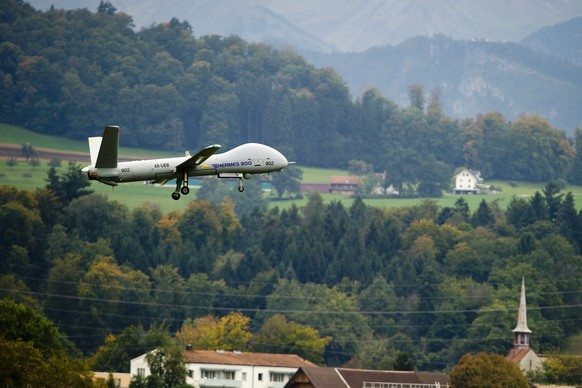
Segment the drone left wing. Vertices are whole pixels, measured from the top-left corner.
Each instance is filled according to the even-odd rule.
[[[184,169],[189,169],[197,166],[201,164],[222,147],[216,143],[215,145],[211,145],[203,149],[193,156],[189,158],[175,167],[177,172]]]
[[[212,145],[203,149],[193,156],[192,156],[176,166],[175,169],[175,173],[180,173],[178,174],[183,175],[185,170],[188,170],[197,166],[201,164],[205,161],[217,151],[222,146],[218,145]],[[163,185],[172,179],[166,178],[158,179],[147,182],[150,183],[154,183]]]

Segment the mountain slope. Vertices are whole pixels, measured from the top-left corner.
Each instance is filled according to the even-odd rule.
[[[568,21],[552,26],[541,29],[523,39],[521,43],[525,46],[537,51],[560,57],[582,66],[582,17],[578,17]]]
[[[338,2],[334,0],[298,0],[291,2],[285,2],[274,0],[262,0],[271,8],[314,35],[335,46],[341,51],[362,51],[373,46],[396,45],[413,36],[430,36],[441,34],[462,40],[475,38],[496,41],[518,41],[530,33],[542,27],[555,24],[582,14],[582,2],[573,0],[514,0],[510,2],[503,0],[467,0],[463,1],[451,0],[410,0],[406,1],[396,0],[371,1],[367,0],[353,0],[346,2]]]
[[[480,41],[470,42],[458,41],[442,36],[430,38],[422,37],[412,38],[397,46],[387,46],[370,49],[363,53],[342,54],[304,53],[305,57],[317,66],[330,66],[336,68],[346,81],[353,95],[357,97],[367,88],[374,87],[380,89],[383,95],[402,105],[408,105],[407,88],[413,84],[423,84],[428,94],[435,87],[441,89],[445,112],[459,119],[490,111],[500,111],[511,121],[522,113],[539,113],[550,119],[555,126],[570,131],[582,125],[582,117],[579,112],[579,104],[582,99],[582,68],[553,57],[537,53],[515,43],[495,43]]]

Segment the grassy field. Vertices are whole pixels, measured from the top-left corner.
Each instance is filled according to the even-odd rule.
[[[139,182],[123,184],[114,188],[92,181],[90,190],[106,195],[112,200],[116,200],[132,209],[146,202],[158,203],[164,212],[185,209],[189,200],[195,199],[195,189],[190,196],[177,201],[172,200],[170,196],[174,188],[171,184],[162,187],[143,184]],[[28,142],[34,147],[80,152],[88,152],[87,143],[83,141],[68,140],[39,134],[14,126],[0,124],[0,144],[23,144]],[[19,159],[17,166],[11,167],[6,163],[6,157],[0,154],[0,184],[5,184],[28,190],[45,187],[48,168],[47,161],[41,161],[40,165],[33,168],[23,159]],[[487,183],[502,189],[501,193],[490,195],[469,195],[464,197],[472,211],[476,210],[480,201],[484,199],[489,203],[497,201],[501,209],[505,209],[513,197],[528,197],[543,188],[543,184],[536,184],[520,182],[513,186],[501,181],[488,181]],[[348,175],[347,170],[300,167],[303,171],[303,183],[329,182],[330,176],[337,175]],[[385,198],[381,199],[365,199],[366,204],[381,208],[390,208],[416,205],[424,199],[394,198]],[[164,157],[172,154],[167,152],[125,148],[121,147],[120,156]],[[295,205],[301,207],[307,203],[307,198],[300,200],[272,201],[270,206],[284,209]],[[322,196],[326,202],[334,200],[342,202],[348,208],[354,200],[341,195],[323,194]],[[578,210],[582,205],[582,186],[569,186],[564,191],[572,191]],[[446,194],[441,198],[435,199],[439,206],[453,206],[459,195]],[[67,169],[67,161],[63,160],[61,169]],[[190,183],[193,188],[197,183]]]
[[[79,141],[63,138],[40,134],[27,130],[21,127],[0,123],[0,144],[12,144],[21,145],[29,142],[35,148],[42,148],[66,151],[88,153],[88,144],[86,140]],[[123,147],[119,148],[119,156],[125,156],[138,158],[142,157],[147,158],[168,157],[172,153],[160,151]],[[87,136],[101,136],[103,129],[98,127],[94,133],[87,134]],[[177,154],[175,156],[183,156]]]
[[[578,335],[570,337],[563,352],[564,354],[575,355],[582,355],[582,334],[578,334]]]

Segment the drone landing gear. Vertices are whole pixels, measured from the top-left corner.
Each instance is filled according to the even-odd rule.
[[[249,173],[218,173],[218,178],[234,179],[234,178],[238,179],[238,191],[242,193],[244,190],[243,182],[243,178],[245,179],[249,179],[253,176]]]
[[[180,193],[184,195],[188,195],[190,191],[189,187],[188,186],[188,177],[189,177],[187,168],[186,170],[185,168],[183,172],[182,171],[182,176],[177,179],[176,184],[176,188],[174,192],[172,194],[172,199],[177,200],[179,200],[181,196]],[[183,182],[183,187],[182,185]]]

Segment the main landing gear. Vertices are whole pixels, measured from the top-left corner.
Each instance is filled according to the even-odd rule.
[[[188,186],[188,180],[189,174],[186,168],[177,179],[176,182],[176,186],[175,190],[172,194],[172,199],[179,200],[181,196],[181,194],[185,195],[189,194],[190,190]],[[249,173],[241,174],[243,173],[221,173],[217,175],[220,178],[236,178],[239,180],[238,189],[239,192],[244,192],[243,179],[250,179],[252,175]]]
[[[172,194],[172,199],[177,200],[179,200],[181,196],[180,193],[184,195],[188,195],[190,191],[189,187],[188,186],[188,179],[189,175],[187,169],[184,169],[183,173],[182,171],[182,176],[177,179],[176,182],[176,188],[174,192]]]

